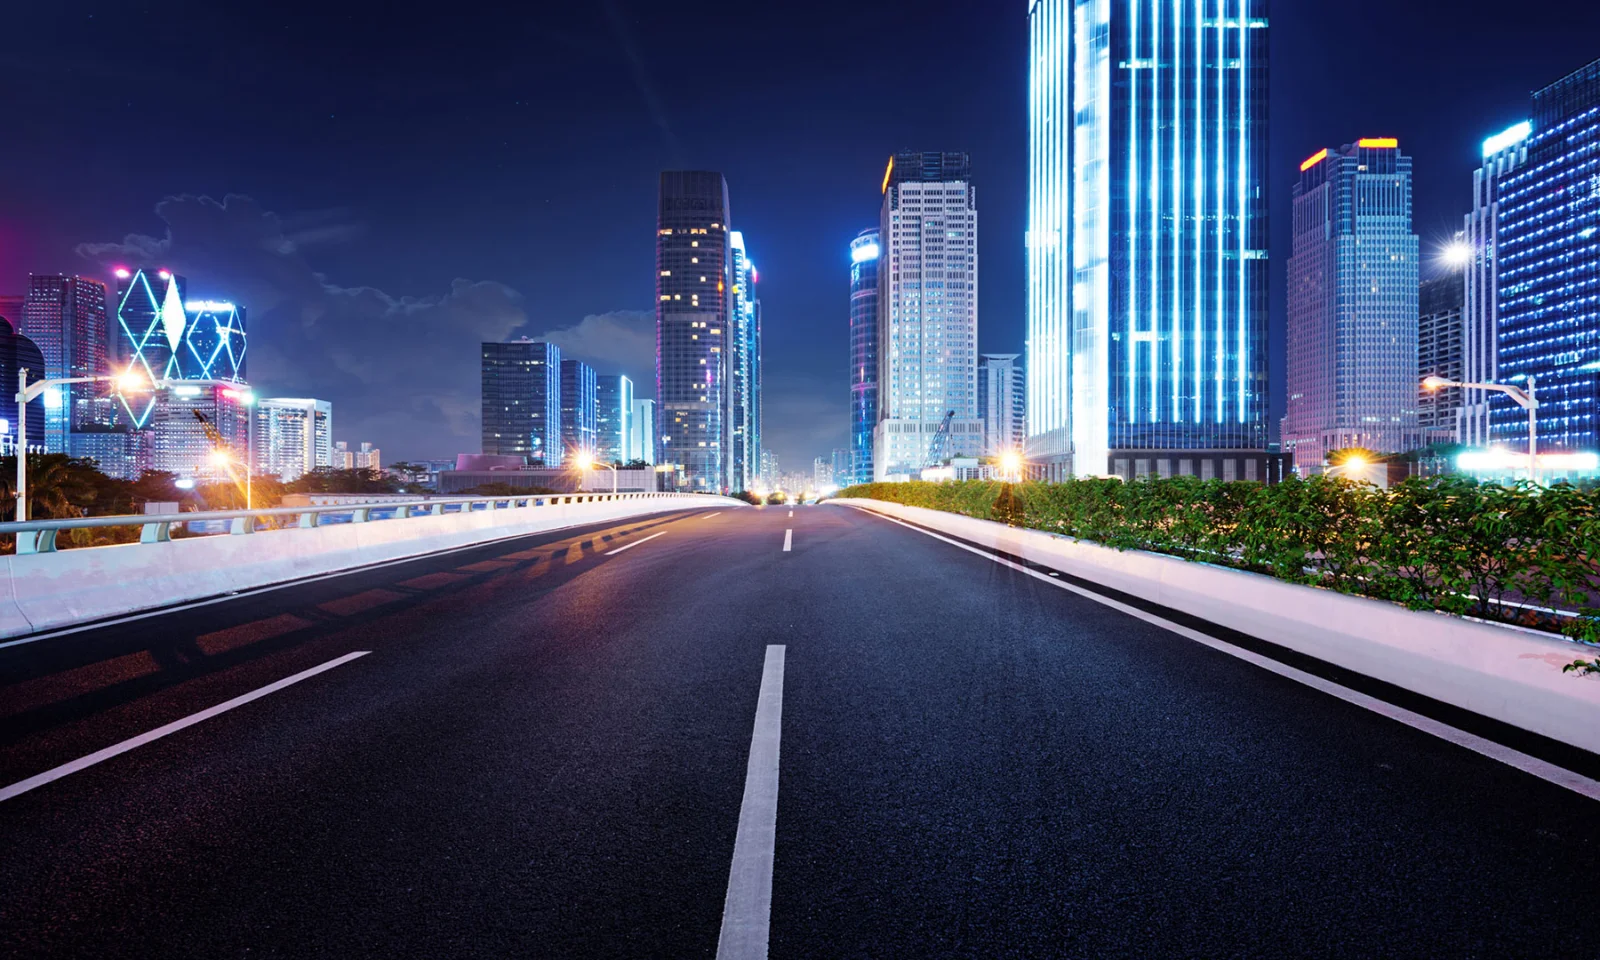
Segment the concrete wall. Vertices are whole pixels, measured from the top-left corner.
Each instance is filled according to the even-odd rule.
[[[1449,615],[1408,610],[1396,605],[1285,582],[1273,578],[1140,551],[1120,551],[1090,543],[934,510],[859,499],[830,500],[896,517],[1108,587],[1553,739],[1600,754],[1600,678],[1563,674],[1561,667],[1589,650],[1548,634],[1467,620]]]
[[[0,557],[0,638],[8,638],[402,558],[506,538],[671,511],[744,506],[741,501],[709,496],[623,496],[547,497],[545,505],[413,517],[178,540],[163,543],[119,545]]]

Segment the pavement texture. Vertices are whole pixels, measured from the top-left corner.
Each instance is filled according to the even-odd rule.
[[[0,957],[318,958],[567,957],[714,957],[767,644],[787,646],[770,941],[772,958],[1047,957],[1600,957],[1587,921],[1600,865],[1600,822],[1595,802],[873,514],[826,505],[711,509],[504,541],[0,650],[0,786],[14,783],[357,650],[369,654],[0,803]]]

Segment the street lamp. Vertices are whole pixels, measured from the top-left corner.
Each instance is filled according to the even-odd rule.
[[[1537,433],[1536,412],[1539,405],[1536,395],[1536,377],[1530,373],[1527,377],[1527,390],[1505,384],[1455,381],[1436,376],[1429,376],[1422,381],[1423,387],[1430,390],[1452,387],[1498,391],[1505,394],[1528,412],[1528,467],[1530,480],[1536,484],[1538,480],[1537,465]]]
[[[28,370],[23,368],[18,371],[18,391],[15,396],[18,413],[16,448],[17,452],[16,521],[22,522],[27,520],[26,477],[27,453],[27,425],[26,404],[53,387],[78,383],[101,382],[115,382],[122,393],[158,388],[165,383],[152,383],[131,369],[116,375],[42,379],[32,384],[28,383]]]
[[[577,465],[580,470],[587,472],[597,466],[603,466],[612,471],[613,475],[613,494],[618,493],[618,473],[616,468],[612,463],[599,461],[590,453],[585,452],[578,455]]]
[[[1021,483],[1021,472],[1023,461],[1021,453],[1013,449],[1005,451],[1000,457],[1000,463],[1003,474],[1014,477],[1014,482]]]

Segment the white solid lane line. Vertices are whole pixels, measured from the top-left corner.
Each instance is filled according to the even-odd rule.
[[[723,511],[719,510],[715,513],[709,513],[699,519],[703,520],[709,520],[713,517],[718,517],[722,516],[722,512]]]
[[[790,552],[792,547],[792,529],[787,529],[785,535],[784,544],[782,548],[784,552]]]
[[[0,789],[0,801],[7,800],[188,727],[366,655],[372,651],[355,651],[178,720]]]
[[[953,545],[1130,615],[1345,701],[1475,752],[1592,799],[1600,800],[1600,782],[1540,759],[1295,668],[1261,655],[1059,579],[1054,571],[1047,575],[961,542],[881,514],[874,515]]]
[[[716,960],[766,960],[768,954],[779,769],[779,758],[785,654],[785,645],[768,645],[766,651],[742,801],[717,952]]]
[[[609,556],[617,554],[654,539],[660,536],[664,535],[665,531],[662,531],[629,544],[607,552],[605,555]]]

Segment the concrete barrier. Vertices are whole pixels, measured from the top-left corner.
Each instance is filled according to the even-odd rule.
[[[1562,672],[1563,665],[1582,655],[1586,649],[1553,635],[1430,612],[1411,611],[1393,604],[1290,583],[1261,575],[1139,551],[1119,551],[1092,543],[935,510],[862,499],[829,501],[899,518],[987,548],[1017,556],[1076,577],[1477,714],[1594,753],[1600,753],[1600,676],[1580,677]]]
[[[544,504],[329,525],[136,544],[129,544],[0,557],[0,638],[11,638],[320,575],[502,539],[665,512],[745,505],[727,498],[687,495],[645,498],[599,498],[549,497]]]

